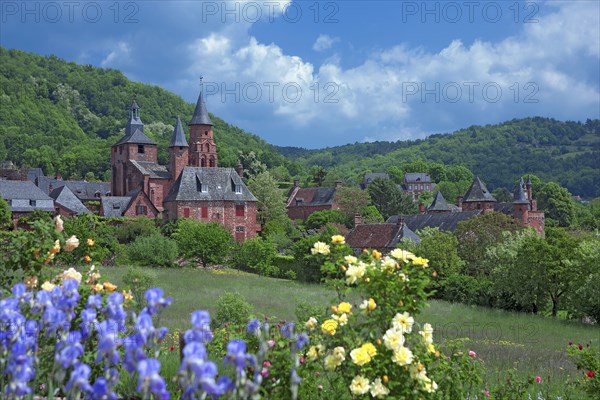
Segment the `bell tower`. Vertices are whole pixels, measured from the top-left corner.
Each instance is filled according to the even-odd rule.
[[[195,167],[218,167],[218,161],[217,153],[213,135],[213,125],[208,114],[201,87],[200,95],[199,95],[194,113],[190,122],[189,121],[190,132],[189,165]]]

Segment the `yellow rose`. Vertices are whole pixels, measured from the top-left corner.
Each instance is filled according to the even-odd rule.
[[[393,352],[392,361],[401,366],[411,364],[413,360],[413,355],[409,348],[404,347],[400,347]]]
[[[67,252],[72,252],[73,250],[79,246],[79,241],[76,236],[73,235],[67,240],[65,244],[64,249]]]
[[[46,291],[50,292],[55,286],[55,285],[48,281],[45,281],[44,284],[42,284],[41,288]]]
[[[386,397],[390,393],[389,389],[384,386],[381,379],[377,377],[373,382],[370,387],[370,392],[372,397],[377,398],[382,398]]]
[[[321,327],[323,333],[331,335],[335,335],[338,324],[335,320],[331,319],[325,320]]]
[[[60,241],[58,240],[56,240],[53,247],[50,249],[49,253],[51,254],[55,254],[59,252],[60,250]]]
[[[58,233],[62,232],[64,229],[64,223],[62,220],[60,215],[56,215],[58,216],[54,217],[55,227],[55,231]]]
[[[331,237],[332,241],[332,244],[336,245],[345,244],[345,238],[341,235],[335,235]]]
[[[398,313],[393,317],[392,324],[395,328],[400,330],[405,333],[409,333],[412,332],[412,328],[414,323],[414,318],[406,312],[402,313],[402,314]]]
[[[329,245],[319,241],[316,241],[311,250],[311,252],[313,255],[317,254],[321,254],[325,255],[330,254],[330,249]]]
[[[372,343],[368,342],[364,344],[363,344],[362,348],[368,353],[370,357],[374,357],[377,353],[377,351],[375,347]]]
[[[383,254],[376,250],[373,250],[372,252],[372,256],[376,259],[380,259],[382,255]]]
[[[371,358],[367,351],[362,347],[354,349],[350,352],[350,356],[353,362],[357,365],[361,366],[366,364],[371,361]]]
[[[315,317],[311,317],[305,322],[305,326],[308,330],[313,331],[316,327],[318,323],[318,322]]]
[[[357,263],[358,260],[357,257],[350,255],[348,255],[344,257],[344,260],[349,264],[353,264]]]
[[[352,305],[350,303],[346,302],[343,302],[339,304],[337,308],[337,312],[340,314],[347,313],[347,314],[351,314]]]
[[[97,292],[101,292],[103,289],[104,288],[102,284],[98,283],[99,284],[94,285],[93,289]]]
[[[370,388],[369,380],[368,379],[364,377],[359,375],[360,376],[355,376],[350,385],[350,390],[353,395],[362,395],[367,394]]]
[[[414,256],[412,259],[413,264],[425,267],[429,266],[428,265],[428,261],[430,260],[423,258]]]
[[[416,257],[411,253],[407,251],[400,249],[394,249],[390,254],[391,256],[400,261],[407,262],[414,257]]]
[[[133,295],[131,291],[132,290],[127,291],[123,290],[122,293],[123,296],[125,301],[131,301],[133,299]]]
[[[316,346],[311,346],[308,351],[306,355],[306,356],[309,361],[313,361],[317,359],[319,355],[319,354],[318,350]]]
[[[72,267],[62,273],[62,277],[63,281],[69,279],[73,279],[80,283],[82,278],[82,274],[77,271],[73,268]]]
[[[95,242],[93,239],[89,238],[88,238],[86,242],[87,246],[94,246]]]
[[[103,287],[106,291],[110,293],[114,292],[117,288],[117,286],[109,282],[104,282]]]

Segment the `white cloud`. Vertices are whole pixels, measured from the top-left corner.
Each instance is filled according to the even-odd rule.
[[[342,68],[337,58],[331,58],[318,65],[286,53],[274,43],[264,44],[246,34],[211,33],[188,46],[193,60],[202,60],[188,70],[192,84],[203,67],[210,66],[210,76],[206,79],[215,83],[211,106],[218,115],[239,114],[240,120],[255,120],[258,114],[274,130],[301,129],[306,126],[321,127],[299,137],[295,144],[302,145],[328,135],[329,144],[363,139],[410,139],[437,132],[445,132],[472,124],[495,122],[530,115],[540,115],[566,119],[594,117],[599,103],[598,77],[580,66],[598,63],[600,39],[597,2],[551,5],[551,12],[539,16],[539,23],[525,25],[519,34],[496,42],[478,41],[466,44],[459,40],[451,40],[445,48],[435,54],[401,44],[372,53],[363,63],[353,68]],[[318,51],[328,49],[336,39],[321,34],[312,47]],[[259,123],[247,129],[261,129]],[[280,143],[278,139],[268,138],[271,142]]]
[[[110,52],[101,62],[101,66],[106,68],[111,67],[115,68],[116,67],[126,65],[130,63],[131,48],[126,42],[120,41],[114,47]]]
[[[320,34],[319,36],[314,43],[312,47],[312,49],[318,52],[321,52],[326,50],[332,47],[332,46],[335,42],[339,41],[339,38],[330,36],[325,34]]]

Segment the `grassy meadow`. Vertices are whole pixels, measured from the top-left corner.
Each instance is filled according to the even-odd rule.
[[[573,321],[517,313],[432,300],[429,307],[417,318],[417,322],[428,322],[433,325],[435,342],[441,342],[461,338],[469,338],[468,345],[485,363],[488,372],[487,381],[505,380],[509,369],[515,369],[518,375],[526,377],[540,375],[543,382],[548,385],[552,393],[560,393],[566,381],[579,376],[565,352],[568,342],[585,345],[590,343],[597,349],[600,345],[600,328]],[[252,305],[254,315],[258,317],[267,316],[271,319],[295,320],[295,308],[298,303],[303,302],[326,307],[335,298],[335,293],[323,286],[303,284],[293,281],[267,278],[231,269],[208,270],[198,269],[152,269],[157,275],[158,285],[165,290],[166,295],[173,297],[173,305],[161,317],[160,323],[175,331],[189,328],[189,315],[193,310],[204,309],[214,312],[216,299],[225,291],[237,291]],[[127,272],[127,267],[104,267],[101,271],[105,278],[118,285],[122,285],[122,276]]]

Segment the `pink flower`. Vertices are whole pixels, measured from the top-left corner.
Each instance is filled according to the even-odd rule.
[[[535,379],[536,383],[541,383],[541,377],[538,375],[536,375]]]
[[[314,374],[318,377],[321,375],[320,371],[318,371]]]
[[[305,362],[305,361],[304,357],[301,357],[299,361],[301,364]]]
[[[261,370],[261,374],[263,378],[265,378],[269,376],[269,370],[266,368],[264,368]]]
[[[271,364],[270,361],[266,360],[268,361],[264,361],[263,364],[264,367],[268,367],[272,365]]]
[[[274,340],[271,340],[267,341],[267,343],[268,347],[272,349],[272,347],[273,349],[275,345],[275,341]]]
[[[471,357],[476,357],[476,352],[472,351],[469,351],[468,355]]]
[[[490,397],[490,393],[488,389],[485,389],[485,393],[486,397]]]

